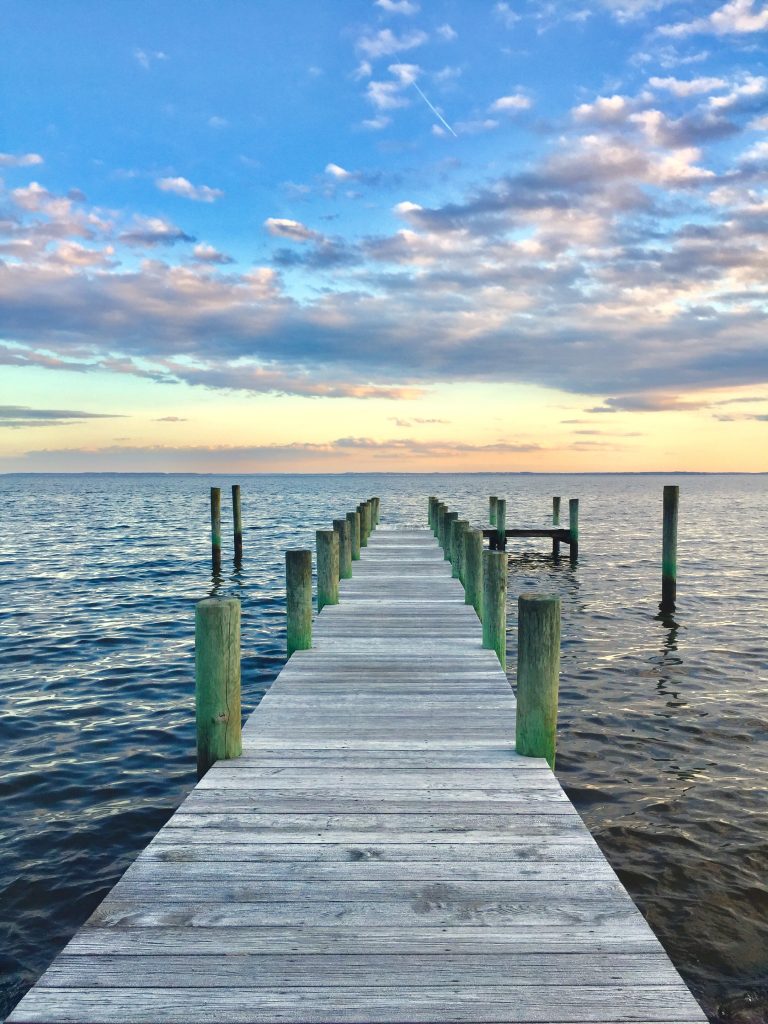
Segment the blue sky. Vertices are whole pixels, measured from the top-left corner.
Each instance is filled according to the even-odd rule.
[[[366,468],[664,468],[722,468],[737,448],[744,468],[761,468],[768,404],[765,328],[768,138],[767,6],[753,0],[690,4],[657,0],[473,3],[405,0],[220,2],[5,2],[2,11],[4,51],[0,80],[0,338],[0,468],[205,468],[224,458],[242,468]],[[238,437],[217,428],[224,411],[238,410]]]

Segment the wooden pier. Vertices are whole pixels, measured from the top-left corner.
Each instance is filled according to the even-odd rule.
[[[215,764],[9,1018],[10,1024],[225,1024],[354,1022],[513,1022],[703,1024],[706,1019],[543,760],[519,756],[514,752],[515,698],[494,651],[481,648],[481,626],[429,529],[380,529],[371,536],[351,579],[341,580],[339,605],[328,604],[316,619],[312,649],[295,652],[243,730],[243,756]]]

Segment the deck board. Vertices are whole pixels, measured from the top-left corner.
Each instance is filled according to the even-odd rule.
[[[428,530],[382,528],[375,533],[341,590],[341,604],[324,609],[314,623],[314,648],[294,654],[243,729],[243,757],[214,765],[8,1019],[9,1024],[254,1024],[488,1022],[531,1024],[705,1024],[704,1016],[544,761],[514,753],[515,699],[494,654],[482,648],[480,624]]]

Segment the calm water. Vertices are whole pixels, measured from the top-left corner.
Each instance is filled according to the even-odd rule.
[[[424,524],[428,494],[435,494],[484,523],[489,493],[508,497],[508,524],[548,525],[552,493],[581,498],[581,553],[578,566],[546,557],[546,542],[521,542],[510,557],[510,597],[527,588],[559,591],[563,600],[563,655],[558,775],[612,863],[713,1021],[743,1024],[768,1021],[768,654],[768,477],[408,475],[211,477],[177,476],[0,476],[0,614],[3,621],[0,670],[0,1014],[3,1018],[194,785],[193,605],[209,588],[208,486],[243,483],[246,559],[239,573],[226,560],[221,589],[243,598],[244,707],[251,711],[284,663],[283,554],[285,547],[312,545],[314,531],[373,493],[382,496],[382,521]],[[674,618],[658,618],[661,494],[664,482],[681,483],[679,608]],[[515,662],[514,601],[510,600],[509,663]]]

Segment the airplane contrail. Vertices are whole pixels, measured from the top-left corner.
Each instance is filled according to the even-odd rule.
[[[411,83],[430,109],[445,127],[454,137],[458,137],[455,131],[429,100],[413,79]]]

